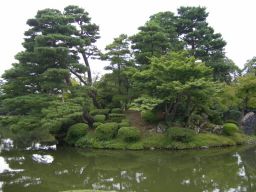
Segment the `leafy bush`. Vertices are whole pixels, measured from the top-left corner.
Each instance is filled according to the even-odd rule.
[[[103,123],[105,121],[106,117],[105,115],[95,115],[94,118],[95,122],[99,122]]]
[[[94,122],[93,124],[93,128],[95,128],[104,123],[98,122]]]
[[[123,120],[118,124],[119,128],[124,127],[129,127],[130,125],[129,121],[125,121]]]
[[[227,119],[227,121],[226,119],[224,123],[232,123],[237,125],[238,126],[239,126],[239,122],[235,120],[231,119]]]
[[[94,116],[97,115],[107,115],[110,111],[110,109],[95,109],[91,111],[90,110],[90,115]]]
[[[121,108],[113,108],[111,111],[111,113],[122,113],[123,112]]]
[[[230,110],[226,112],[225,111],[224,117],[225,115],[225,119],[231,119],[237,121],[239,120],[241,116],[241,112],[237,110]]]
[[[125,115],[124,114],[112,113],[110,114],[109,115],[109,119],[114,122],[121,122],[125,117]]]
[[[140,136],[140,132],[137,128],[133,127],[121,127],[118,131],[118,137],[122,139],[127,142],[131,142],[139,140]]]
[[[155,113],[151,111],[142,111],[141,114],[143,120],[149,123],[155,123],[159,121],[159,119]]]
[[[102,124],[97,127],[95,131],[96,135],[96,137],[100,140],[109,140],[113,139],[116,135],[118,130],[118,124],[113,122],[112,123],[108,123]]]
[[[167,134],[168,136],[171,140],[178,141],[182,142],[187,143],[191,141],[192,141],[192,140],[195,135],[195,131],[191,129],[183,128],[172,127],[167,130]]]
[[[225,123],[223,126],[223,134],[226,135],[230,136],[239,131],[239,129],[237,125],[233,123]]]
[[[89,126],[86,124],[82,123],[78,123],[73,125],[68,129],[68,131],[65,139],[67,143],[72,145],[75,144],[76,141],[82,137],[87,134]]]

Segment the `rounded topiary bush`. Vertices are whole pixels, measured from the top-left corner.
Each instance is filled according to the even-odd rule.
[[[109,119],[113,122],[118,122],[118,123],[122,121],[125,117],[125,115],[123,114],[116,113],[112,113],[110,114],[109,115]]]
[[[124,127],[129,127],[130,125],[129,121],[125,120],[123,120],[118,124],[119,128]]]
[[[104,123],[98,122],[94,122],[93,124],[93,128],[95,128]]]
[[[97,115],[107,115],[110,111],[110,109],[95,109],[90,111],[90,115],[94,116]]]
[[[118,124],[113,122],[112,123],[108,123],[102,124],[97,127],[95,131],[97,139],[102,140],[109,140],[113,139],[116,135],[118,130]]]
[[[236,124],[232,123],[225,123],[223,126],[223,134],[226,135],[230,136],[239,131],[239,128]]]
[[[96,115],[95,114],[94,119],[95,122],[99,122],[103,123],[105,121],[106,117],[105,115]]]
[[[185,128],[172,127],[167,130],[167,135],[171,140],[178,141],[185,143],[187,143],[191,141],[192,141],[192,140],[195,135],[196,134],[194,130]]]
[[[73,125],[68,129],[68,131],[65,139],[66,141],[66,142],[72,145],[75,144],[76,141],[87,134],[89,126],[87,124],[83,123],[78,123]]]
[[[111,111],[111,113],[122,113],[123,112],[121,108],[113,108]]]
[[[239,122],[235,120],[229,119],[227,120],[225,120],[224,124],[228,123],[232,123],[237,125],[238,126],[239,126]]]
[[[137,128],[133,127],[121,127],[118,131],[118,137],[122,139],[127,142],[131,142],[136,141],[140,139],[140,132]]]

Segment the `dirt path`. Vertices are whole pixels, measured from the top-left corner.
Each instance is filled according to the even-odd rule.
[[[155,129],[157,128],[153,125],[146,123],[141,117],[141,116],[140,112],[136,111],[129,110],[125,112],[125,114],[128,120],[130,121],[131,125],[131,126],[139,128],[142,132],[146,132],[144,131],[149,130]]]

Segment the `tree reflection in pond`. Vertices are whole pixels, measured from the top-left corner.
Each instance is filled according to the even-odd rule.
[[[0,175],[0,180],[3,192],[14,191],[58,191],[74,189],[94,189],[124,191],[147,191],[151,192],[164,191],[188,191],[192,192],[205,191],[256,191],[255,185],[256,181],[256,158],[255,147],[251,147],[247,149],[239,148],[216,149],[197,151],[129,151],[87,150],[64,148],[60,148],[55,151],[38,151],[43,155],[53,155],[54,161],[50,164],[38,164],[31,159],[33,152],[27,151],[4,151],[1,155],[5,160],[11,169],[24,169],[24,171],[16,173],[9,172]],[[17,161],[10,160],[20,156],[24,157],[21,164]]]

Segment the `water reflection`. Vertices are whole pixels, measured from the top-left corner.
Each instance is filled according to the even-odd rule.
[[[59,149],[56,151],[40,151],[40,155],[51,155],[55,160],[50,164],[40,164],[32,160],[33,151],[6,151],[2,153],[2,161],[13,169],[24,169],[24,172],[12,175],[8,174],[0,174],[0,180],[3,192],[14,191],[59,191],[73,189],[98,189],[122,191],[149,191],[147,192],[169,191],[178,192],[183,191],[196,192],[200,191],[207,192],[231,192],[256,191],[256,158],[255,147],[246,149],[242,148],[219,149],[199,151],[141,151],[137,152],[127,151],[106,151],[102,150],[92,151],[78,150],[66,148]],[[18,157],[25,157],[19,159]]]

